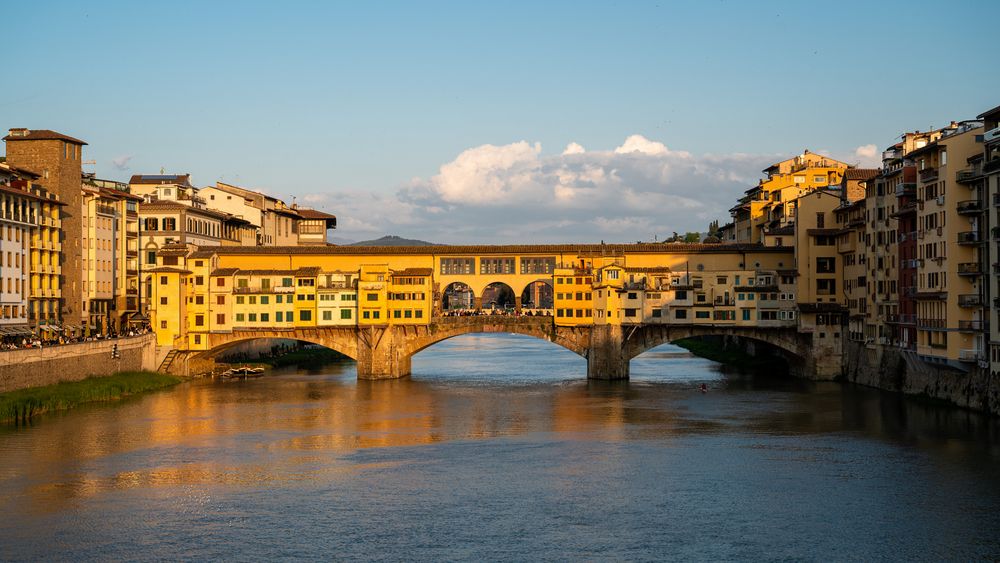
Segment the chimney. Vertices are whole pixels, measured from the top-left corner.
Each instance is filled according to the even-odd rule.
[[[10,128],[9,131],[9,137],[25,137],[28,135],[29,131],[27,128]]]

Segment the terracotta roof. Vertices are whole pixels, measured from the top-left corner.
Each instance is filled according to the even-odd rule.
[[[128,184],[150,184],[154,185],[175,184],[190,186],[190,174],[172,175],[148,175],[139,174],[131,176]]]
[[[647,267],[643,268],[633,267],[627,267],[623,269],[627,273],[670,273],[674,270],[668,267]]]
[[[294,275],[297,276],[314,276],[318,275],[320,271],[320,267],[302,267],[295,270]]]
[[[1000,113],[1000,106],[997,106],[978,115],[976,119],[980,119]]]
[[[879,175],[880,171],[879,169],[856,168],[849,168],[844,173],[843,179],[848,180],[853,180],[866,181]]]
[[[60,140],[80,145],[87,145],[87,142],[51,130],[43,129],[38,130],[18,129],[11,129],[10,132],[23,131],[27,133],[17,135],[9,134],[2,139],[5,141],[40,140]]]
[[[336,219],[336,216],[316,210],[310,209],[296,208],[295,210],[298,214],[300,216],[305,219]]]
[[[32,179],[36,179],[41,178],[41,175],[26,169],[13,166],[6,162],[0,162],[0,169],[7,169],[8,171],[17,175],[30,177],[28,178]]]
[[[391,272],[393,276],[430,276],[434,273],[432,268],[405,268],[405,269]]]
[[[151,269],[145,270],[143,272],[156,273],[173,273],[189,274],[193,273],[189,270],[181,268],[168,266],[163,266]]]
[[[207,209],[194,207],[171,201],[161,201],[163,200],[149,203],[144,203],[139,206],[140,213],[143,211],[168,211],[172,210],[181,211],[185,211],[220,219],[227,219],[232,216],[225,213]]]
[[[231,276],[240,270],[237,268],[220,268],[211,272],[210,276]]]
[[[0,184],[0,192],[7,193],[30,199],[42,201],[50,201],[42,197],[20,188]],[[54,203],[57,201],[53,200],[52,201]]]

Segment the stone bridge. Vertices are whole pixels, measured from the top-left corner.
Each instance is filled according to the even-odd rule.
[[[427,325],[321,327],[304,329],[284,329],[235,330],[231,332],[210,334],[208,351],[181,351],[171,364],[169,371],[185,375],[207,372],[213,367],[215,357],[236,344],[256,339],[292,339],[317,344],[344,354],[357,362],[358,377],[362,379],[399,378],[410,374],[413,355],[436,343],[459,335],[475,333],[506,333],[527,335],[554,343],[586,358],[588,379],[628,379],[630,359],[660,345],[692,337],[720,336],[737,340],[750,348],[761,342],[786,359],[795,375],[816,379],[831,379],[840,374],[839,357],[830,357],[819,363],[814,357],[811,334],[801,334],[791,327],[773,328],[696,325],[647,324],[632,325],[556,326],[551,317],[481,315],[463,317],[436,317]]]

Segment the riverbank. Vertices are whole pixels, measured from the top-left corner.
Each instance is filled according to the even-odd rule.
[[[35,416],[51,411],[69,409],[84,403],[115,400],[131,395],[172,386],[182,381],[179,377],[147,371],[129,371],[111,375],[18,390],[0,394],[0,422],[24,422]]]
[[[726,347],[722,339],[701,338],[703,339],[688,339],[675,342],[673,344],[689,351],[694,355],[730,366],[745,371],[771,370],[776,369],[787,370],[787,365],[782,359],[774,356],[758,356],[752,355],[740,348],[735,346]]]

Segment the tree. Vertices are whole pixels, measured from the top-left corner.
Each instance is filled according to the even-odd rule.
[[[714,220],[709,223],[708,230],[708,236],[718,236],[719,226],[719,220]]]
[[[696,243],[700,241],[701,237],[700,233],[696,232],[687,232],[684,237],[684,242],[689,243]]]

